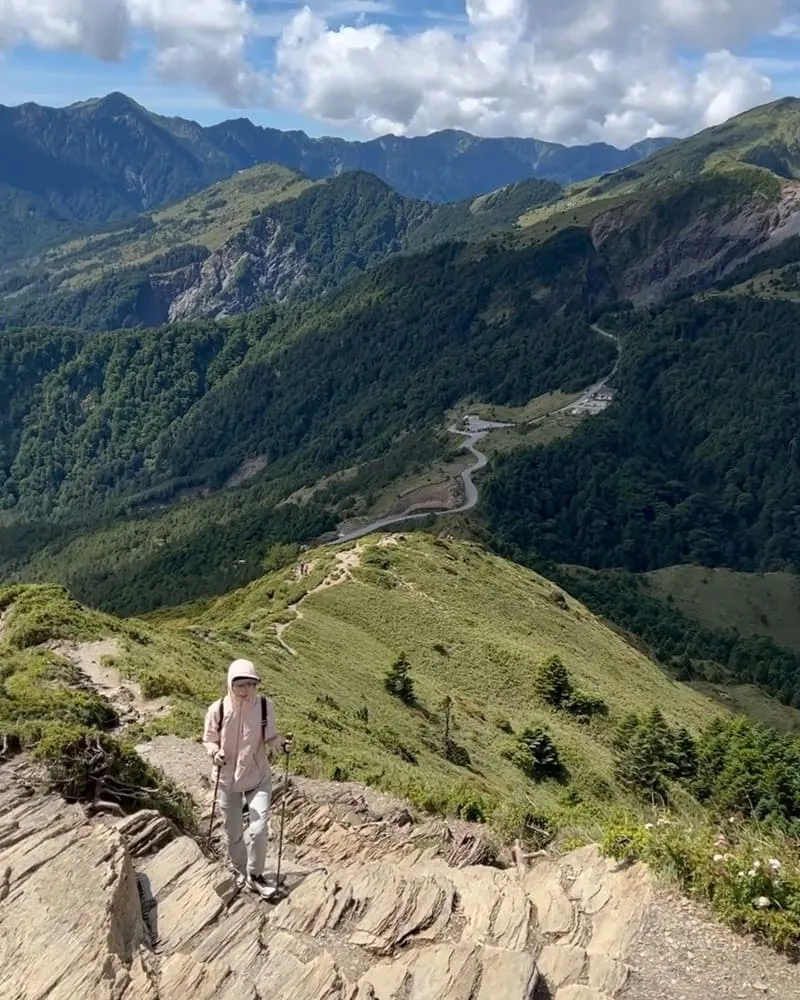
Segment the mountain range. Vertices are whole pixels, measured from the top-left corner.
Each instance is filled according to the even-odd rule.
[[[796,343],[800,218],[796,101],[780,101],[671,146],[624,170],[569,185],[533,178],[475,198],[443,205],[406,197],[364,170],[317,181],[275,164],[250,168],[166,209],[47,250],[31,289],[4,284],[7,328],[0,341],[0,570],[21,579],[55,576],[91,602],[125,614],[222,592],[255,577],[271,545],[312,541],[357,515],[368,520],[402,497],[451,481],[461,459],[449,425],[468,406],[502,406],[512,417],[573,394],[614,370],[615,404],[591,420],[519,422],[481,480],[481,504],[471,527],[519,562],[582,565],[590,575],[569,580],[585,599],[641,636],[684,674],[712,662],[791,701],[800,700],[800,675],[794,652],[771,653],[775,666],[765,673],[756,650],[712,629],[697,649],[686,644],[686,616],[664,614],[633,588],[618,592],[608,573],[645,574],[676,563],[697,562],[744,571],[789,570],[800,564],[795,511],[798,487],[791,432],[797,422]]]
[[[236,172],[263,163],[279,164],[313,179],[329,178],[349,169],[374,173],[403,196],[433,202],[457,201],[487,193],[509,183],[535,176],[567,184],[636,162],[673,140],[649,138],[623,151],[603,143],[568,147],[531,138],[483,138],[452,130],[415,138],[388,136],[360,143],[331,137],[311,138],[300,131],[284,132],[239,119],[204,127],[186,119],[157,116],[119,92],[57,109],[31,104],[0,108],[0,143],[5,152],[0,169],[0,213],[4,220],[0,246],[0,267],[24,252],[38,249],[48,242],[176,202]]]

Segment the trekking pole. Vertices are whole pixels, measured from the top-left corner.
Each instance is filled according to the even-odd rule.
[[[280,873],[285,820],[285,814],[286,802],[288,791],[289,769],[289,752],[284,749],[285,764],[284,769],[284,783],[281,806],[281,814],[278,851],[275,881],[275,890],[278,891],[280,883]],[[287,741],[292,739],[292,734],[287,734]]]
[[[221,768],[217,765],[216,772],[217,770],[216,776],[209,826],[207,841],[207,848],[210,850],[214,816],[217,799],[218,789],[220,781]]]

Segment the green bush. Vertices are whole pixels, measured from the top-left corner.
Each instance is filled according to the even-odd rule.
[[[512,762],[530,778],[535,781],[551,778],[561,778],[566,774],[557,749],[548,733],[541,726],[527,727],[516,740],[506,741],[501,750],[501,754]]]
[[[708,827],[693,831],[668,818],[662,818],[653,823],[643,824],[628,819],[607,828],[601,847],[604,854],[623,862],[642,861],[679,884],[684,892],[709,904],[718,917],[736,930],[750,933],[769,945],[796,958],[800,957],[800,867],[796,844],[770,827],[728,820],[723,829]]]
[[[24,748],[33,746],[41,737],[43,731],[52,721],[101,729],[115,725],[118,721],[117,713],[107,699],[92,690],[81,687],[80,673],[75,666],[59,659],[46,652],[36,650],[12,654],[2,665],[0,692],[0,735]]]
[[[554,833],[550,820],[545,816],[517,803],[505,801],[496,807],[491,816],[491,825],[501,840],[506,843],[518,839],[527,845],[536,849],[541,849],[552,840]]]
[[[575,692],[566,703],[565,710],[580,722],[587,723],[595,716],[600,715],[604,716],[608,714],[607,704],[600,697]]]
[[[158,810],[188,832],[194,832],[196,824],[191,797],[140,757],[131,744],[117,740],[107,734],[73,725],[53,723],[44,729],[32,755],[45,764],[53,789],[71,801],[92,800],[96,794],[101,799],[117,803],[127,812],[149,807]]]
[[[533,681],[534,689],[541,700],[554,709],[568,713],[583,723],[589,722],[594,715],[606,715],[608,710],[604,701],[598,697],[586,694],[574,689],[566,667],[558,656],[554,655],[541,664],[535,673]]]
[[[180,695],[186,696],[193,693],[192,689],[184,678],[153,669],[149,669],[142,672],[138,677],[139,686],[145,698],[150,699]]]

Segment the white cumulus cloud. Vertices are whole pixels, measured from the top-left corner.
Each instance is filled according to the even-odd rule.
[[[791,37],[797,29],[798,0],[464,0],[464,22],[432,14],[413,32],[403,28],[401,0],[310,0],[307,7],[285,0],[0,0],[0,49],[26,43],[48,49],[75,49],[105,60],[123,59],[133,42],[147,45],[160,77],[210,89],[229,105],[241,108],[277,105],[341,128],[359,128],[367,134],[421,134],[450,126],[488,135],[533,135],[567,142],[605,140],[622,146],[646,136],[684,133],[719,121],[775,96],[765,63],[735,53],[755,36]],[[273,59],[253,57],[266,34],[277,35]]]
[[[140,34],[151,49],[156,68],[163,78],[205,86],[232,104],[256,103],[267,91],[267,79],[247,64],[246,51],[248,36],[257,29],[253,14],[244,0],[0,0],[0,49],[27,42],[44,49],[81,51],[105,61],[117,61],[125,56],[134,38]]]
[[[454,126],[488,135],[526,134],[570,142],[604,139],[620,145],[648,136],[682,133],[715,123],[774,96],[771,81],[748,59],[736,57],[731,50],[755,34],[776,30],[786,14],[781,0],[515,0],[466,0],[467,31],[458,35],[436,28],[404,36],[381,24],[331,28],[310,6],[299,12],[281,36],[276,55],[276,86],[283,102],[334,124],[357,123],[373,133],[416,134]],[[701,53],[689,61],[682,53],[694,50]]]

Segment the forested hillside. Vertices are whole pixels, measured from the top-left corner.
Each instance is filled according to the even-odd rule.
[[[485,197],[441,206],[401,197],[375,176],[355,170],[316,184],[280,168],[260,167],[219,184],[163,212],[139,217],[134,224],[111,233],[54,247],[44,256],[22,261],[0,289],[5,304],[0,322],[8,326],[67,325],[94,331],[158,325],[173,320],[241,314],[269,302],[308,299],[327,293],[391,255],[456,240],[477,240],[515,226],[521,214],[559,197],[562,189],[552,182],[533,180],[510,186]]]
[[[795,516],[800,492],[800,454],[794,442],[800,414],[800,342],[796,336],[800,306],[786,301],[737,296],[688,300],[648,317],[625,313],[616,324],[624,342],[616,404],[569,439],[542,450],[523,452],[498,460],[487,491],[487,515],[497,531],[522,550],[595,567],[621,566],[636,572],[685,561],[763,571],[800,565],[800,520]]]
[[[63,342],[59,331],[30,331],[7,338],[11,371],[32,342],[52,362],[51,377],[41,383],[36,397],[11,385],[15,418],[3,434],[20,442],[2,492],[5,506],[39,514],[102,507],[107,501],[172,482],[219,485],[246,459],[263,455],[271,469],[294,470],[311,481],[345,463],[379,457],[396,437],[436,421],[449,406],[467,392],[517,403],[548,389],[582,385],[609,364],[614,349],[590,330],[581,313],[585,302],[610,296],[608,283],[584,235],[576,232],[543,247],[485,257],[457,244],[379,268],[338,295],[300,313],[261,312],[227,324],[180,324],[162,330],[83,337],[68,341],[75,355],[62,366],[52,342]],[[555,315],[564,308],[575,310],[575,319]],[[539,295],[531,297],[531,276],[535,274]]]

